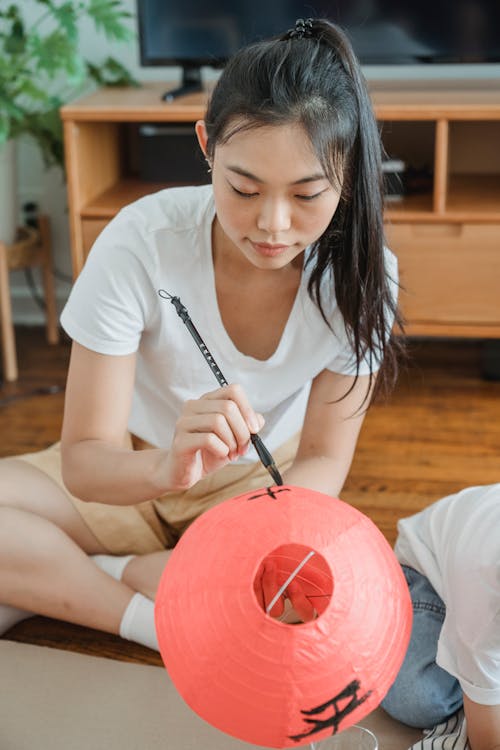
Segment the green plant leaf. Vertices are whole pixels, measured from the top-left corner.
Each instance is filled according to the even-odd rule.
[[[24,114],[24,109],[20,106],[14,101],[8,97],[4,96],[2,92],[0,92],[0,112],[2,116],[9,117],[17,121],[22,121]]]
[[[78,58],[79,58],[77,50],[74,45],[63,30],[56,29],[44,37],[37,35],[32,35],[31,42],[31,48],[32,54],[38,59],[38,69],[45,72],[52,79],[56,73],[63,71],[72,77],[76,77],[81,69]]]
[[[130,18],[131,14],[123,8],[121,0],[90,0],[88,7],[88,13],[93,19],[97,29],[102,31],[109,39],[113,39],[119,41],[130,41],[133,37],[133,32],[123,24],[123,18]]]
[[[107,57],[101,65],[96,65],[87,61],[87,69],[90,76],[98,85],[105,86],[132,86],[136,87],[140,85],[139,83],[119,61],[111,57]]]
[[[26,45],[26,37],[24,29],[24,25],[20,17],[12,21],[10,33],[5,39],[4,48],[6,53],[12,55],[19,55],[24,52]]]
[[[10,137],[10,127],[8,118],[2,113],[0,113],[0,145],[5,143]]]
[[[23,133],[32,136],[39,146],[46,165],[57,163],[63,166],[63,151],[62,130],[59,109],[63,103],[83,93],[84,82],[102,85],[132,85],[136,83],[122,64],[112,58],[106,59],[103,63],[87,62],[83,57],[79,48],[79,23],[86,17],[94,23],[96,30],[112,41],[129,41],[134,35],[126,24],[132,16],[123,5],[124,0],[32,0],[31,4],[40,6],[38,15],[32,8],[26,9],[26,0],[10,3],[0,0],[0,143]]]
[[[56,20],[64,31],[67,38],[72,44],[76,43],[78,40],[78,30],[77,23],[78,17],[77,8],[71,0],[60,6],[54,6],[52,11]]]
[[[45,166],[48,167],[58,164],[62,165],[64,156],[63,151],[62,124],[59,113],[59,108],[60,102],[55,106],[42,112],[32,114],[27,117],[23,131],[33,137],[36,141],[40,149]]]
[[[47,90],[38,85],[30,78],[25,78],[20,83],[18,88],[19,96],[28,98],[29,99],[42,102],[46,102],[47,98]]]

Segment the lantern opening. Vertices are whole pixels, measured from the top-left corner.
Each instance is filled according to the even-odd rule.
[[[332,597],[334,584],[333,575],[324,557],[315,550],[302,544],[289,543],[276,548],[264,557],[260,564],[254,579],[254,591],[259,605],[267,615],[282,622],[295,625],[315,619],[325,611]]]

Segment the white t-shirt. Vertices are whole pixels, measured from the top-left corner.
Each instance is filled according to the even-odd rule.
[[[123,209],[105,228],[95,243],[60,318],[62,325],[71,338],[87,348],[107,355],[126,355],[137,351],[136,379],[129,423],[130,431],[154,445],[168,448],[184,401],[218,388],[217,381],[172,304],[158,295],[160,289],[179,297],[226,379],[243,386],[255,410],[263,414],[267,423],[260,434],[271,452],[301,429],[311,381],[324,368],[347,374],[355,373],[355,360],[347,339],[342,317],[333,294],[324,295],[324,307],[335,333],[330,331],[307,293],[308,271],[303,273],[299,290],[279,345],[271,357],[264,362],[242,354],[235,346],[224,328],[216,300],[211,240],[212,223],[215,215],[212,187],[208,186],[166,189],[141,199]],[[397,280],[396,258],[387,250],[387,264],[390,277]],[[240,461],[257,461],[252,448]],[[361,362],[360,375],[369,372],[368,363]]]
[[[414,516],[399,521],[395,551],[399,560],[427,577],[446,605],[446,614],[438,645],[437,663],[458,679],[464,692],[471,700],[484,705],[500,705],[500,484],[472,487],[438,501]]]

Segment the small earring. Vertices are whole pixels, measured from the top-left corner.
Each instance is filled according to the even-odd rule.
[[[207,159],[206,158],[207,168],[208,173],[211,173],[212,171],[212,169],[210,161]]]

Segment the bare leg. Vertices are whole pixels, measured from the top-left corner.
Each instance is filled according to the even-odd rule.
[[[24,461],[13,458],[0,459],[0,507],[8,507],[26,511],[46,519],[60,528],[88,554],[95,554],[106,551],[84,522],[67,496],[57,484],[40,470]]]
[[[97,568],[87,555],[105,551],[84,523],[66,495],[51,479],[34,467],[13,459],[0,460],[0,601],[5,604],[113,633],[118,633],[121,619],[134,591],[123,582],[116,581]]]
[[[53,523],[28,512],[10,508],[0,508],[0,589],[3,603],[48,616],[118,634],[121,618],[134,592],[123,583],[116,581],[98,569],[78,545]]]
[[[139,592],[153,600],[155,599],[159,582],[165,566],[173,550],[166,550],[135,557],[128,563],[124,570],[121,580],[134,590]]]

